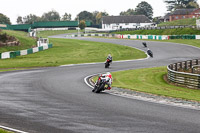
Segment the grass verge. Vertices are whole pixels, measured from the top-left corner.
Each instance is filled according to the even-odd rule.
[[[53,48],[52,48],[48,50],[24,56],[19,56],[15,58],[11,59],[0,60],[0,68],[10,68],[31,67],[46,67],[57,66],[67,64],[78,64],[82,63],[99,62],[104,62],[109,52],[112,55],[114,60],[125,60],[134,59],[145,58],[146,56],[144,52],[129,47],[113,44],[98,42],[94,42],[69,39],[49,39],[51,40],[49,41],[53,43]]]
[[[165,22],[158,24],[159,27],[164,26],[178,26],[181,25],[179,26],[187,25],[185,26],[189,25],[196,26],[196,18],[190,18],[188,19],[182,19],[169,22]]]
[[[184,88],[183,87],[179,87],[172,85],[168,84],[164,79],[163,77],[167,74],[167,70],[166,67],[158,67],[156,68],[139,69],[133,70],[129,70],[125,71],[115,72],[112,73],[113,77],[113,84],[112,86],[121,88],[130,89],[136,91],[148,93],[169,97],[178,98],[187,100],[191,100],[200,102],[200,96],[199,98],[200,92],[200,90]]]
[[[5,30],[1,31],[4,33],[7,33],[8,35],[16,37],[20,42],[20,46],[14,46],[4,47],[0,47],[0,53],[10,51],[15,51],[22,50],[30,48],[34,46],[36,46],[36,40],[34,38],[28,37],[28,33],[19,31]]]
[[[3,129],[0,128],[0,133],[12,133],[14,132],[7,131]]]

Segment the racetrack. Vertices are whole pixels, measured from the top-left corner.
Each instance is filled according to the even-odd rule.
[[[104,132],[109,133],[133,132],[160,133],[177,133],[200,132],[200,114],[199,110],[190,109],[154,103],[131,99],[112,95],[105,93],[96,94],[91,92],[91,88],[86,85],[84,81],[85,77],[96,73],[100,73],[108,71],[113,71],[133,69],[152,67],[161,66],[165,66],[171,63],[198,58],[200,57],[200,49],[190,46],[170,43],[156,42],[147,42],[148,47],[154,52],[154,58],[151,58],[142,60],[122,62],[113,62],[110,69],[105,69],[103,63],[94,64],[74,65],[53,68],[32,70],[0,73],[0,125],[8,126],[28,132],[32,133],[36,132],[59,133],[81,132],[85,133],[94,132],[100,133]],[[77,39],[101,42],[107,42],[134,47],[143,50],[147,50],[141,45],[141,41],[133,40],[107,39],[99,38],[74,38]],[[53,37],[65,38],[63,35]]]

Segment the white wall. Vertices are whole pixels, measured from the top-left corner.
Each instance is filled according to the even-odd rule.
[[[102,29],[109,30],[113,30],[120,29],[120,27],[123,29],[129,28],[133,28],[144,27],[144,26],[152,24],[153,23],[121,23],[117,24],[113,23],[114,24],[102,24]]]

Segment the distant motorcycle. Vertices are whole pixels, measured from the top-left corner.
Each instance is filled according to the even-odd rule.
[[[148,48],[147,53],[148,55],[153,58],[153,52],[149,49]]]
[[[111,60],[109,59],[107,59],[105,63],[105,68],[109,68]]]
[[[96,93],[100,93],[100,92],[105,90],[107,83],[108,85],[109,79],[104,76],[99,76],[97,81],[96,82],[93,90],[92,91]]]
[[[143,46],[146,47],[147,47],[147,46],[146,42],[142,42]]]

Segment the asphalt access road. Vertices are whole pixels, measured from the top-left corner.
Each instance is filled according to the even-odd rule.
[[[164,66],[174,62],[198,58],[200,57],[200,49],[193,47],[179,44],[156,42],[147,42],[148,46],[154,53],[154,58],[150,58],[145,60],[141,60],[124,62],[112,62],[110,69],[104,69],[104,63],[79,65],[32,70],[0,73],[0,125],[6,126],[32,133],[89,133],[91,132],[100,133],[104,132],[109,133],[133,132],[154,133],[179,133],[200,132],[200,111],[178,107],[136,100],[112,95],[105,93],[96,94],[91,92],[91,88],[86,85],[84,81],[84,77],[97,73],[102,73],[108,71],[115,71],[122,70],[143,68],[147,67]],[[142,41],[113,39],[91,38],[75,38],[77,39],[101,42],[107,42],[134,47],[144,50],[146,50],[141,44]],[[66,38],[63,36],[58,36],[61,38]]]

